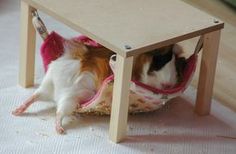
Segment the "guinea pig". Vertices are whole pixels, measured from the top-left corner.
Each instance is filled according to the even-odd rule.
[[[180,59],[184,60],[186,60],[179,57],[183,53],[183,49],[177,44],[167,46],[157,49],[138,55],[134,60],[134,64],[132,78],[134,80],[136,80],[153,87],[161,89],[166,89],[171,88],[176,85],[179,81],[181,75],[181,71],[178,70],[180,61]]]
[[[97,49],[92,47],[87,46],[77,41],[73,40],[67,40],[64,44],[64,53],[61,57],[54,61],[49,65],[48,69],[44,78],[38,89],[34,92],[32,96],[28,99],[20,106],[12,112],[12,114],[18,116],[22,114],[30,105],[37,101],[52,101],[56,103],[56,123],[55,127],[56,131],[60,134],[64,133],[65,131],[62,126],[62,120],[66,115],[70,115],[76,108],[81,101],[87,100],[93,96],[94,96],[99,87],[104,79],[112,73],[109,64],[109,60],[111,55],[115,53],[103,47]]]

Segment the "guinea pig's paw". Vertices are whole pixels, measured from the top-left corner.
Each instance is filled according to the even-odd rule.
[[[63,135],[61,134],[65,134],[65,131],[63,127],[57,125],[56,128],[57,133]]]
[[[13,111],[12,110],[12,114],[16,116],[20,116],[26,109],[26,107],[25,106],[21,106],[17,108]]]

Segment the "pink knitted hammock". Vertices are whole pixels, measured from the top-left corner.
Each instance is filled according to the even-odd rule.
[[[141,82],[132,80],[131,85],[130,91],[129,108],[129,113],[147,112],[156,110],[162,107],[169,100],[183,93],[188,86],[191,81],[196,68],[197,59],[198,57],[198,53],[201,49],[203,40],[202,36],[199,40],[194,52],[187,60],[187,63],[183,70],[183,78],[181,82],[177,84],[172,88],[168,89],[158,89],[142,83]],[[81,113],[106,114],[110,114],[111,109],[112,95],[113,83],[114,79],[114,75],[111,75],[104,80],[101,86],[94,96],[84,101],[78,105],[76,112]],[[45,71],[47,71],[48,65],[54,60],[55,60],[63,54],[64,47],[63,46],[64,38],[55,32],[52,32],[44,38],[44,41],[41,47],[41,54]],[[98,48],[102,46],[94,41],[85,36],[80,36],[75,38],[76,39],[81,42],[88,46],[96,47]],[[110,63],[112,70],[116,67],[114,61],[110,60]]]

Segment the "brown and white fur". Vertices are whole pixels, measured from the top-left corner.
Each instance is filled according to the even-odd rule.
[[[22,105],[12,112],[12,114],[18,116],[22,114],[30,105],[37,101],[51,101],[56,102],[57,111],[56,112],[56,122],[55,127],[57,132],[61,134],[65,132],[62,126],[62,121],[65,116],[70,114],[75,111],[76,107],[81,101],[86,100],[92,97],[96,92],[102,83],[102,81],[112,73],[109,64],[109,60],[113,52],[105,48],[95,48],[86,46],[79,42],[71,40],[67,40],[65,43],[65,52],[63,56],[54,61],[50,64],[47,72],[40,86],[29,99],[25,101]],[[147,84],[160,88],[163,86],[161,83],[175,84],[176,82],[175,57],[172,53],[171,60],[165,64],[162,68],[156,71],[153,67],[151,71],[149,71],[155,56],[154,52],[150,52],[149,54],[142,54],[135,58],[133,73],[133,78],[141,81]],[[170,51],[172,51],[172,47],[166,47],[160,50],[161,54],[164,54]]]
[[[71,40],[65,41],[65,52],[63,56],[52,62],[49,66],[46,74],[40,86],[29,99],[25,101],[22,105],[12,112],[16,116],[20,115],[32,104],[37,101],[52,101],[56,102],[57,111],[56,112],[56,131],[61,134],[65,132],[62,126],[62,121],[63,117],[72,113],[76,108],[79,102],[87,99],[93,96],[104,79],[112,73],[109,64],[109,58],[114,53],[105,48],[99,48],[99,49],[87,47],[81,43]]]
[[[145,53],[141,54],[136,57],[135,58],[133,70],[132,78],[150,86],[161,89],[171,88],[172,87],[177,83],[178,79],[177,80],[178,74],[176,68],[176,56],[180,57],[183,52],[183,50],[178,44],[174,44],[174,45],[167,46]]]

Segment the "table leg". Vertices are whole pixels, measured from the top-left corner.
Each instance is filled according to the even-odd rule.
[[[110,128],[109,132],[110,138],[113,142],[119,142],[125,137],[127,129],[128,110],[129,96],[130,83],[132,71],[133,63],[133,57],[131,57],[125,58],[117,54],[116,61],[115,76],[113,93],[112,108],[110,122]]]
[[[34,82],[35,56],[35,51],[36,33],[32,23],[32,17],[31,13],[34,8],[33,8],[23,1],[21,1],[21,31],[20,36],[20,59],[19,78],[19,84],[24,87],[26,87],[33,86]]]
[[[215,75],[216,65],[217,60],[218,52],[220,37],[220,31],[216,31],[204,35],[204,43],[202,57],[201,63],[199,80],[198,84],[197,97],[196,101],[195,112],[200,115],[208,115],[210,112],[212,95],[213,91],[213,87]]]

